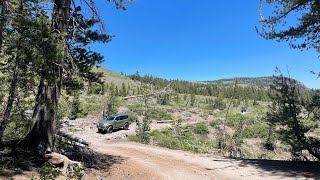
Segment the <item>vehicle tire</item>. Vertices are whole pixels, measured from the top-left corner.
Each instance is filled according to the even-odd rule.
[[[129,128],[129,124],[127,123],[125,123],[123,127],[124,130],[128,130]]]
[[[113,126],[108,126],[107,130],[105,131],[108,133],[112,133],[113,131]]]
[[[103,133],[103,130],[102,129],[98,129],[98,133]]]

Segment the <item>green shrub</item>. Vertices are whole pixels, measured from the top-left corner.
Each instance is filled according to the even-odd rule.
[[[211,143],[209,143],[203,140],[199,140],[194,137],[194,135],[190,129],[178,128],[178,130],[168,129],[166,129],[162,131],[161,132],[156,130],[151,132],[150,134],[152,137],[156,145],[163,147],[165,147],[171,149],[176,149],[190,151],[197,153],[208,153],[212,147]]]
[[[72,164],[74,165],[69,165],[68,170],[69,171],[67,176],[69,180],[70,179],[74,179],[81,180],[84,175],[83,170],[84,172],[84,167],[83,169],[80,165],[76,164]]]
[[[179,149],[190,151],[197,153],[208,153],[212,147],[210,144],[205,141],[201,140],[186,140],[179,142]]]
[[[234,99],[233,102],[233,107],[239,107],[241,103],[240,99]]]
[[[140,116],[143,115],[143,110],[144,108],[142,104],[131,104],[133,105],[129,105],[128,107],[130,110],[131,111],[136,113]]]
[[[100,105],[92,103],[83,103],[82,105],[81,103],[82,114],[86,116],[89,112],[98,112],[102,111],[102,107]]]
[[[143,119],[141,123],[137,126],[135,132],[136,130],[136,134],[140,143],[147,144],[149,144],[151,139],[150,134],[150,121],[147,119]]]
[[[228,118],[226,122],[227,125],[231,127],[237,127],[240,123],[240,121],[245,121],[241,123],[245,124],[243,125],[248,125],[248,126],[256,123],[256,121],[254,117],[250,117],[246,115],[242,115],[241,113],[230,113],[228,116]]]
[[[242,133],[242,137],[247,138],[266,138],[268,135],[268,125],[263,123],[256,123],[254,124],[253,124],[249,126],[245,127]]]
[[[158,138],[162,135],[160,131],[156,130],[154,130],[150,133],[150,137],[151,136],[155,138]]]
[[[150,108],[148,111],[148,115],[149,115],[151,119],[162,120],[170,120],[174,119],[173,115],[167,111],[163,109]]]
[[[133,122],[137,120],[138,118],[137,114],[132,112],[129,112],[128,115],[129,117],[131,122]]]
[[[220,126],[222,122],[220,121],[222,120],[216,120],[212,121],[209,123],[211,127],[217,127],[219,124]]]
[[[203,122],[199,123],[197,123],[193,131],[195,132],[193,133],[200,134],[208,134],[209,132],[208,126]]]
[[[319,122],[315,121],[309,119],[307,119],[303,121],[302,124],[304,128],[304,129],[308,130],[313,131],[318,127],[318,123]]]
[[[222,98],[216,98],[214,101],[213,108],[216,109],[222,110],[226,109],[226,104],[223,100]]]
[[[156,143],[158,146],[165,147],[171,149],[180,149],[179,144],[179,140],[178,138],[173,136],[174,135],[163,135],[156,138]]]
[[[61,171],[57,169],[54,168],[53,165],[49,164],[50,163],[45,163],[40,170],[40,179],[43,180],[49,180],[57,178],[61,173]]]
[[[138,136],[134,135],[129,135],[128,137],[128,141],[137,142],[139,142],[139,140]]]

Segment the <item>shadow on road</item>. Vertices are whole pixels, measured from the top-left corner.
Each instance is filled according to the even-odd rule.
[[[75,161],[78,161],[83,163],[85,168],[89,169],[102,170],[105,172],[108,172],[110,168],[114,165],[118,164],[122,164],[126,159],[126,158],[119,156],[115,156],[101,153],[93,151],[93,150],[86,147],[73,147],[73,149],[69,149],[69,152],[72,152],[70,156],[67,156],[71,159]]]
[[[238,161],[240,161],[240,166],[243,167],[250,166],[254,166],[262,170],[258,175],[264,176],[264,171],[266,171],[272,174],[279,175],[283,174],[286,177],[300,177],[320,179],[320,162],[297,161],[288,161],[272,160],[242,159]]]
[[[127,131],[131,129],[129,129],[125,130],[127,129],[115,129],[111,132],[114,133],[114,132],[123,131]],[[105,131],[102,132],[96,131],[96,133],[103,134],[112,134],[110,133],[108,133]]]
[[[19,175],[25,175],[32,172],[39,172],[46,161],[44,159],[37,157],[32,153],[28,151],[24,150],[20,150],[5,156],[0,154],[0,179],[11,179],[11,177]],[[113,166],[118,164],[122,164],[126,159],[124,157],[98,153],[86,147],[74,146],[66,146],[64,150],[67,153],[61,153],[66,155],[69,159],[80,162],[83,164],[86,172],[90,172],[94,171],[97,172],[108,173]]]

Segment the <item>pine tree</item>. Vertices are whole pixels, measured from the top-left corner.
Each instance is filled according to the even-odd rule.
[[[71,106],[71,112],[69,118],[73,120],[78,118],[82,111],[81,109],[80,98],[80,91],[74,91],[73,96],[73,98]]]
[[[195,94],[191,94],[190,97],[190,105],[193,106],[195,105],[196,98]]]
[[[261,36],[268,40],[270,39],[274,39],[278,41],[284,41],[289,42],[289,44],[292,48],[305,49],[314,48],[318,51],[320,47],[319,44],[320,43],[319,30],[320,4],[318,0],[302,1],[290,0],[285,1],[261,1],[260,10],[262,18],[261,19],[262,27],[260,31],[258,31]],[[267,17],[263,16],[263,12],[262,5],[269,5],[272,9],[272,13],[270,16],[268,13]],[[298,22],[291,26],[286,26],[286,20],[288,20],[293,14],[296,21]]]
[[[123,83],[122,82],[121,96],[126,97],[128,93],[127,94],[127,89],[125,84]]]
[[[103,116],[106,117],[110,115],[116,114],[118,112],[117,105],[117,100],[116,96],[112,95],[108,96],[108,97],[107,101],[104,106]]]
[[[320,140],[317,138],[311,136],[307,136],[304,134],[310,130],[303,125],[303,117],[300,115],[302,111],[302,107],[301,100],[299,97],[299,92],[297,88],[297,82],[289,77],[284,77],[280,70],[278,68],[277,70],[281,75],[275,78],[275,85],[273,88],[275,92],[275,96],[273,98],[273,102],[275,105],[267,115],[267,120],[272,126],[276,126],[280,128],[279,133],[283,138],[287,144],[291,146],[291,152],[293,160],[301,160],[307,158],[302,151],[306,150],[314,157],[320,161],[320,152],[319,148]]]

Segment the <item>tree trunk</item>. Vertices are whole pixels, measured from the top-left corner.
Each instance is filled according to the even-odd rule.
[[[8,123],[13,105],[15,97],[16,89],[18,81],[19,71],[19,67],[21,60],[20,54],[19,52],[21,48],[21,46],[20,39],[18,40],[17,51],[14,58],[15,60],[15,64],[13,68],[13,72],[12,79],[9,92],[9,96],[7,102],[6,107],[4,110],[1,123],[0,124],[0,142],[4,141],[3,140],[3,137],[4,131]],[[5,9],[6,9],[6,1],[3,1],[2,3],[3,7],[2,14],[1,13],[0,32],[0,49],[1,51],[2,43],[2,30],[4,23],[4,17],[3,17]],[[23,10],[23,2],[20,2],[19,12],[20,14]]]
[[[36,104],[33,115],[32,122],[33,122],[32,129],[27,139],[30,142],[38,148],[39,154],[43,154],[47,152],[51,152],[54,148],[56,128],[57,116],[57,111],[58,105],[59,95],[57,91],[57,86],[48,81],[44,76],[42,76],[39,84],[38,91],[36,98]]]
[[[1,51],[3,43],[3,30],[5,23],[5,19],[7,19],[3,16],[5,16],[5,12],[6,10],[7,4],[6,0],[0,0],[1,1],[3,2],[0,2],[0,6],[2,6],[2,8],[0,16],[0,51]]]
[[[10,88],[9,95],[5,110],[4,111],[2,120],[0,124],[0,143],[3,139],[3,137],[4,131],[8,123],[13,105],[14,102],[16,89],[18,81],[19,71],[20,58],[18,54],[16,54],[16,60],[15,64],[13,68],[13,75]],[[18,44],[18,48],[20,47]]]
[[[49,62],[50,72],[44,72],[41,74],[41,78],[36,99],[36,103],[34,111],[32,120],[33,122],[30,134],[29,134],[27,139],[35,145],[38,149],[38,153],[41,155],[50,151],[55,150],[55,139],[58,107],[59,99],[61,91],[62,73],[62,68],[58,65],[65,59],[57,59]],[[70,12],[70,8],[71,0],[54,0],[54,8],[52,18],[52,28],[53,32],[60,33],[60,37],[66,42],[66,35],[68,31],[68,27]]]

